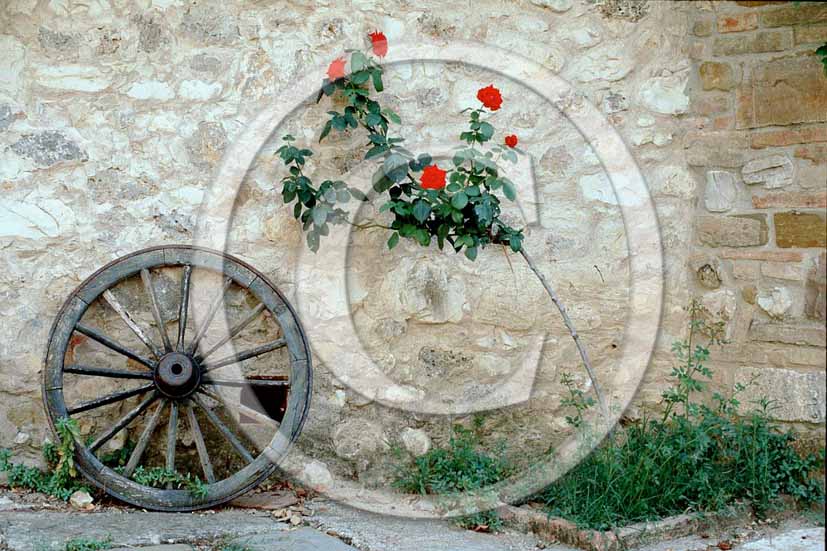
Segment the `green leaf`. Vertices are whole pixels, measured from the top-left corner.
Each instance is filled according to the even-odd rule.
[[[504,179],[501,180],[503,187],[503,192],[506,197],[511,201],[516,201],[516,191],[513,185],[510,181]]]
[[[389,249],[392,249],[398,244],[399,240],[399,234],[395,231],[388,240],[387,243]]]
[[[382,122],[382,117],[378,114],[373,113],[369,113],[365,119],[365,123],[367,126],[374,127],[378,125]]]
[[[359,190],[354,188],[350,188],[349,191],[352,197],[357,200],[365,202],[369,200],[367,197],[363,192]]]
[[[451,201],[452,206],[458,210],[462,210],[468,203],[468,199],[467,195],[463,192],[459,192],[452,196]]]
[[[301,214],[302,209],[302,205],[301,203],[297,203],[294,207],[293,214],[295,219],[298,219]]]
[[[329,209],[324,206],[316,206],[312,211],[312,215],[313,223],[317,226],[322,226],[325,222],[329,213]]]
[[[363,84],[369,80],[371,74],[367,71],[363,70],[361,71],[355,72],[352,74],[350,79],[353,84],[359,85]]]
[[[365,161],[375,157],[379,156],[383,154],[388,150],[387,146],[383,145],[376,145],[367,152],[365,156]]]
[[[383,114],[390,120],[396,124],[401,124],[401,118],[393,111],[389,109],[384,109]]]
[[[413,216],[420,222],[424,222],[428,218],[431,213],[431,209],[430,205],[426,201],[419,200],[414,203],[414,206],[412,212]]]
[[[365,68],[369,64],[367,57],[363,53],[359,51],[355,51],[351,57],[351,72],[355,73]]]
[[[319,141],[320,142],[329,134],[332,128],[332,121],[328,120],[325,124],[320,136]]]
[[[382,92],[383,90],[382,75],[381,70],[376,69],[372,73],[372,79],[374,88],[376,92]]]
[[[477,257],[478,250],[476,246],[472,247],[467,247],[465,250],[465,255],[469,260],[474,261]]]

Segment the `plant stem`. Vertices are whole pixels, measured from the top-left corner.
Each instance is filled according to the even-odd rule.
[[[560,313],[565,324],[575,343],[591,382],[603,415],[606,421],[608,421],[608,409],[605,400],[601,391],[587,352],[583,344],[575,327],[568,314],[565,306],[561,301],[545,276],[539,270],[523,246],[520,253],[543,286]]]

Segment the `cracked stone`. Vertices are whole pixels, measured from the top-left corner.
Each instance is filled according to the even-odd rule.
[[[773,288],[760,291],[756,301],[758,305],[766,314],[775,319],[783,319],[785,315],[790,309],[793,303],[792,296],[789,290],[783,287],[773,287]]]
[[[745,164],[742,169],[742,176],[745,183],[750,184],[762,184],[769,189],[781,188],[793,182],[794,168],[790,159],[785,155],[773,155],[751,161]]]

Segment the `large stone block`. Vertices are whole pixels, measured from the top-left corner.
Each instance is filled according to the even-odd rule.
[[[772,418],[783,421],[791,421],[815,423],[822,423],[825,419],[825,373],[803,373],[786,369],[743,367],[736,372],[736,381],[747,385],[747,389],[740,395],[743,411],[749,411],[755,401],[766,399],[771,401],[769,414]]]
[[[827,22],[827,4],[822,4],[815,2],[803,2],[798,5],[791,5],[775,10],[766,11],[761,14],[761,23],[763,27],[777,27],[794,25],[799,24],[810,24]]]
[[[792,30],[786,30],[763,31],[745,36],[718,37],[713,44],[713,53],[716,57],[740,55],[754,53],[778,52],[786,50],[792,47],[793,41]]]
[[[766,244],[768,240],[768,228],[765,215],[738,215],[724,216],[704,215],[698,217],[696,229],[698,238],[702,244],[713,247],[739,247],[758,246]]]
[[[799,324],[785,324],[762,322],[755,322],[749,327],[748,336],[752,341],[821,347],[827,346],[827,332],[823,325]]]
[[[788,248],[800,248],[823,247],[827,246],[827,228],[824,215],[815,213],[803,213],[791,211],[774,214],[776,241],[777,247]]]
[[[754,153],[749,150],[749,138],[746,133],[733,131],[707,132],[688,132],[683,143],[686,150],[686,161],[691,166],[712,166],[728,168],[741,167],[745,162],[749,161]]]
[[[796,45],[803,44],[822,44],[827,42],[827,23],[823,24],[813,25],[803,25],[795,27],[794,31],[795,41]]]
[[[738,88],[736,96],[736,128],[740,129],[789,124],[827,121],[827,78],[819,61],[813,56],[798,56],[778,59],[766,62],[762,61],[754,67],[748,81]]]
[[[703,62],[699,68],[699,73],[703,90],[730,90],[737,84],[735,72],[731,64],[727,63],[711,62]]]

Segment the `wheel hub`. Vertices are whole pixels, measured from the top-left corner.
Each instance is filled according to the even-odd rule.
[[[191,357],[185,354],[177,352],[172,352],[163,356],[158,363],[154,371],[154,382],[161,393],[170,398],[183,398],[188,396],[196,390],[201,381],[201,371]]]

